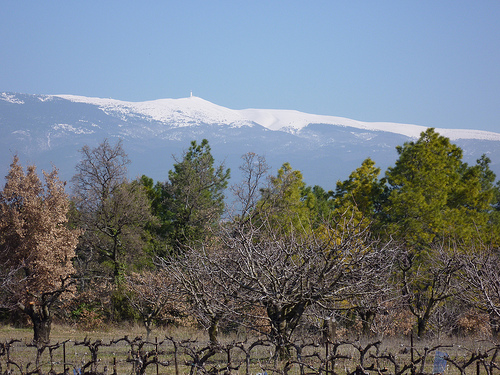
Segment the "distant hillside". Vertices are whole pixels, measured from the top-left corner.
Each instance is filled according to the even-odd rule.
[[[301,170],[308,185],[320,185],[326,189],[333,189],[337,180],[343,180],[368,157],[372,158],[383,171],[397,160],[396,146],[415,139],[425,127],[413,125],[388,123],[368,123],[338,117],[307,114],[296,111],[249,109],[233,110],[216,105],[200,98],[166,99],[137,103],[124,102],[116,100],[70,96],[51,96],[10,93],[0,93],[0,125],[3,133],[0,142],[0,172],[5,175],[14,154],[19,154],[23,165],[34,163],[41,169],[50,169],[52,163],[59,168],[62,179],[69,180],[79,159],[78,151],[83,145],[96,146],[104,139],[122,139],[125,149],[132,161],[129,171],[132,178],[145,174],[156,180],[166,180],[168,171],[173,165],[172,154],[180,155],[192,140],[208,139],[216,159],[232,169],[232,182],[238,181],[240,158],[245,152],[254,152],[265,156],[274,173],[284,162],[290,162],[293,168]],[[500,177],[500,133],[472,130],[435,129],[464,149],[464,160],[472,164],[485,152],[492,160],[492,169]]]

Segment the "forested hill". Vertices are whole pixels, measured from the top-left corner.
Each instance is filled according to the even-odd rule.
[[[232,170],[232,182],[238,180],[238,168],[243,154],[253,152],[265,156],[274,171],[288,161],[294,169],[301,170],[307,183],[333,189],[337,180],[343,180],[367,158],[371,158],[384,171],[397,160],[396,147],[417,138],[426,127],[413,125],[386,123],[367,123],[339,117],[311,115],[295,111],[250,109],[246,110],[233,110],[216,105],[200,98],[168,99],[138,103],[123,102],[116,100],[66,96],[54,96],[11,93],[0,93],[0,124],[2,131],[0,142],[0,172],[4,177],[14,154],[18,154],[22,163],[35,163],[39,169],[50,170],[53,164],[58,168],[62,179],[68,180],[73,176],[79,156],[78,150],[84,145],[95,146],[104,140],[122,138],[124,148],[132,161],[129,170],[130,178],[145,174],[157,180],[165,180],[174,162],[171,155],[181,155],[192,140],[208,139],[215,159],[223,162]],[[436,129],[439,133],[447,137],[464,150],[464,161],[473,164],[485,153],[491,160],[491,169],[500,176],[500,134],[473,130]]]

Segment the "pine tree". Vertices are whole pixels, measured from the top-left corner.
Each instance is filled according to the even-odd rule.
[[[193,246],[205,239],[213,227],[218,224],[224,209],[224,191],[227,186],[230,175],[230,170],[224,168],[223,163],[215,167],[215,161],[211,153],[211,149],[207,140],[203,139],[199,145],[196,141],[191,141],[191,145],[180,161],[176,160],[173,170],[169,170],[169,180],[163,185],[164,193],[159,194],[165,196],[163,203],[163,216],[170,219],[169,231],[165,234],[168,239],[171,251],[175,253],[182,253],[185,246]]]
[[[260,204],[259,211],[264,214],[272,226],[281,228],[285,233],[289,233],[295,230],[304,231],[309,231],[315,219],[312,215],[316,206],[316,198],[310,189],[307,189],[302,174],[299,170],[294,170],[289,163],[284,163],[278,171],[277,176],[271,176],[270,182],[270,187],[263,191],[262,198]]]
[[[390,234],[401,240],[408,246],[418,252],[426,250],[433,242],[447,238],[464,241],[468,241],[474,237],[480,237],[486,233],[496,189],[494,185],[495,175],[489,168],[490,160],[484,156],[472,167],[462,161],[462,150],[447,138],[439,135],[431,128],[422,133],[418,141],[406,143],[397,148],[399,156],[395,166],[387,170],[386,174],[389,190],[388,198],[384,203],[383,218]]]
[[[416,142],[409,142],[397,148],[399,157],[394,167],[387,169],[388,195],[382,211],[382,228],[394,239],[402,243],[404,251],[399,262],[399,284],[408,307],[417,320],[417,335],[422,335],[426,332],[428,321],[437,306],[460,292],[460,288],[454,282],[460,267],[456,262],[461,253],[470,252],[472,242],[490,239],[491,212],[495,194],[494,175],[489,169],[489,159],[482,157],[475,166],[469,166],[462,161],[462,150],[447,138],[439,135],[431,128],[424,131]]]
[[[451,143],[449,139],[440,135],[431,128],[422,133],[418,141],[405,143],[404,146],[397,146],[399,157],[394,167],[390,167],[386,173],[390,193],[384,208],[384,213],[389,233],[403,240],[407,245],[419,250],[427,248],[438,234],[442,234],[445,227],[449,211],[447,205],[450,195],[460,179],[460,173],[462,150],[457,146]]]
[[[381,202],[383,199],[385,179],[379,180],[380,168],[375,167],[375,162],[369,158],[363,161],[361,166],[351,173],[348,179],[342,182],[338,181],[336,186],[336,190],[334,196],[335,211],[337,215],[349,213],[355,217],[357,221],[361,222],[365,225],[372,225],[376,228],[376,218],[381,209]]]

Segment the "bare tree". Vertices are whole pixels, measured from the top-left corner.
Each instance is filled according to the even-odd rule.
[[[87,231],[79,248],[79,256],[90,258],[92,254],[97,252],[101,258],[111,263],[113,278],[116,283],[123,275],[125,264],[141,257],[144,244],[143,240],[144,226],[153,219],[144,186],[136,181],[128,182],[127,177],[127,166],[130,162],[119,140],[113,147],[106,140],[97,147],[91,150],[87,145],[81,149],[82,159],[76,167],[78,173],[72,178],[73,188],[73,199],[76,208],[75,221]]]
[[[268,175],[267,174],[270,168],[264,157],[251,152],[243,155],[242,158],[243,162],[239,168],[242,174],[242,180],[240,183],[232,185],[230,189],[234,195],[236,210],[233,214],[233,216],[238,216],[242,219],[244,219],[253,212],[261,196],[260,194],[261,190],[265,188]]]
[[[72,294],[71,277],[75,270],[71,261],[75,254],[75,249],[82,230],[66,228],[69,207],[69,201],[64,189],[65,184],[58,179],[58,174],[55,167],[51,173],[44,173],[45,185],[41,182],[37,175],[35,166],[28,166],[26,175],[19,163],[18,157],[14,158],[5,186],[0,195],[0,269],[3,275],[2,305],[14,309],[19,309],[31,318],[34,328],[34,343],[43,344],[49,342],[52,318],[52,310],[56,303]]]
[[[271,225],[261,217],[257,225],[250,221],[244,226],[231,227],[223,237],[222,260],[218,259],[217,263],[225,280],[239,286],[239,293],[235,295],[238,301],[249,303],[257,309],[262,308],[265,312],[270,328],[269,337],[275,345],[277,355],[285,358],[292,335],[304,313],[310,306],[315,305],[328,309],[337,301],[345,300],[357,295],[374,293],[378,288],[376,274],[387,273],[391,248],[371,240],[367,230],[358,227],[345,217],[334,223],[326,223],[320,232],[283,231],[281,228]]]
[[[380,304],[388,289],[387,279],[396,250],[392,245],[379,243],[371,238],[368,226],[362,225],[353,216],[346,213],[331,217],[316,217],[304,218],[304,214],[308,212],[306,208],[297,206],[305,202],[292,202],[294,207],[288,208],[298,182],[295,171],[283,169],[278,177],[269,179],[271,186],[258,192],[257,186],[263,186],[267,167],[264,159],[249,154],[244,160],[244,181],[236,191],[238,199],[244,203],[246,218],[233,220],[232,225],[224,227],[222,238],[226,259],[216,263],[225,265],[225,277],[238,284],[241,290],[237,296],[239,300],[249,301],[255,308],[250,311],[264,311],[270,327],[269,336],[276,346],[278,356],[286,355],[286,347],[303,314],[312,306],[316,311],[323,310],[325,316],[330,316],[336,307],[336,302],[348,299],[360,309],[365,308],[371,312]],[[316,225],[311,225],[308,220],[316,220]]]
[[[238,285],[225,280],[219,266],[215,266],[220,259],[219,247],[215,245],[219,240],[219,233],[214,232],[212,227],[211,235],[212,241],[206,241],[202,247],[187,247],[182,255],[173,254],[168,257],[158,259],[158,264],[175,282],[180,294],[182,302],[189,309],[189,313],[194,315],[200,324],[206,328],[212,348],[218,346],[219,327],[221,323],[235,318],[243,307],[240,300],[235,306],[233,296],[237,291]],[[262,182],[269,168],[265,162],[264,158],[252,153],[247,153],[242,158],[244,162],[240,168],[243,173],[243,180],[240,184],[232,186],[231,189],[235,195],[238,208],[236,215],[241,220],[245,220],[257,203]]]
[[[210,342],[213,347],[218,346],[219,327],[221,323],[233,317],[237,309],[231,296],[238,286],[225,280],[219,268],[214,265],[221,256],[212,248],[204,247],[202,248],[187,248],[182,257],[174,256],[159,259],[161,267],[174,281],[179,292],[179,302],[187,308],[187,313],[194,316],[197,320],[208,332]]]
[[[164,318],[168,313],[179,309],[173,305],[179,304],[179,295],[170,277],[162,270],[156,271],[144,271],[140,273],[133,273],[126,277],[126,285],[128,292],[127,297],[132,305],[140,314],[147,333],[146,340],[148,342],[155,321]]]
[[[462,268],[457,251],[453,244],[451,246],[443,243],[435,246],[432,252],[428,254],[422,254],[418,260],[412,251],[405,252],[401,252],[398,262],[399,275],[397,281],[400,285],[402,296],[407,307],[417,320],[417,335],[422,338],[426,332],[429,320],[436,307],[441,303],[450,298],[459,295],[463,290],[463,284],[459,282],[458,277]],[[425,255],[428,258],[422,259]]]
[[[500,262],[500,254],[498,250],[484,246],[478,249],[471,249],[461,257],[461,261],[464,267],[466,277],[465,279],[469,287],[463,296],[467,301],[480,310],[488,313],[490,320],[490,325],[493,336],[498,338],[500,335],[500,270],[498,266]]]

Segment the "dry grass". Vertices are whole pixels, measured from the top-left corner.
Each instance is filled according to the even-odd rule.
[[[74,345],[87,339],[89,344],[101,340],[105,345],[100,346],[98,352],[99,363],[98,370],[102,372],[106,366],[111,375],[115,362],[118,374],[131,374],[132,364],[126,360],[130,357],[130,344],[123,341],[117,344],[105,346],[111,342],[126,336],[131,340],[139,336],[145,337],[145,330],[139,325],[114,326],[98,331],[83,331],[71,326],[54,325],[51,336],[51,344],[62,343],[69,340],[66,344],[66,361],[71,373],[73,368],[77,368],[90,361],[91,353],[88,345]],[[155,329],[150,338],[150,344],[146,344],[143,349],[147,351],[155,350],[155,342],[161,343],[159,350],[165,352],[159,356],[159,361],[170,362],[167,367],[152,365],[148,367],[147,374],[175,374],[174,357],[174,348],[171,341],[164,339],[171,336],[178,343],[184,340],[197,340],[189,345],[189,349],[200,349],[208,344],[206,332],[192,328],[180,327],[170,327],[166,329]],[[440,345],[440,349],[456,360],[467,360],[473,352],[483,352],[492,347],[492,343],[484,340],[478,340],[472,338],[448,338],[444,340],[414,340],[414,356],[422,355],[425,351]],[[401,364],[411,362],[410,339],[404,338],[386,338],[377,346],[372,346],[365,356],[364,368],[373,364],[378,368],[387,368],[389,373],[394,373],[394,366],[386,359],[373,359],[370,355],[393,354]],[[11,350],[11,359],[25,368],[31,360],[33,367],[37,348],[25,346],[32,340],[33,333],[31,329],[18,329],[7,326],[0,326],[0,343],[5,343],[12,339],[21,340]],[[344,374],[354,371],[359,363],[361,351],[378,339],[356,340],[352,339],[338,347],[338,353],[350,358],[335,360],[335,370],[337,374]],[[262,346],[252,352],[252,359],[249,373],[254,374],[260,372],[264,369],[271,375],[271,368],[275,367],[283,369],[284,363],[275,363],[271,358],[272,347]],[[52,367],[57,372],[63,372],[63,352],[61,347],[53,351],[52,360],[47,349],[41,356],[42,371],[47,374]],[[303,352],[303,361],[317,368],[318,364],[317,356],[307,357],[316,354],[324,358],[325,347],[305,346]],[[233,374],[245,374],[246,370],[244,353],[239,349],[232,349],[231,354],[232,364],[242,363],[238,370],[232,370]],[[227,352],[222,351],[211,358],[207,369],[213,366],[221,368],[227,366]],[[179,374],[189,373],[190,367],[186,364],[191,358],[185,354],[179,354]],[[235,334],[221,337],[222,345],[244,340],[244,336]],[[432,373],[434,354],[432,351],[426,359],[423,373]],[[445,375],[460,374],[456,368],[449,365]],[[476,366],[467,367],[466,374],[476,374]],[[289,373],[296,374],[300,373],[298,365],[294,365]],[[3,372],[6,368],[5,356],[0,358]],[[246,345],[250,344],[256,338],[250,338]],[[419,363],[417,372],[421,370]]]
[[[47,373],[52,369],[58,373],[62,373],[64,369],[63,342],[65,345],[66,359],[70,372],[81,367],[91,359],[91,352],[88,345],[81,344],[86,340],[91,343],[101,340],[104,345],[99,346],[98,353],[99,364],[98,371],[102,372],[106,367],[111,374],[115,363],[118,374],[130,373],[133,365],[129,362],[131,345],[124,341],[108,346],[112,342],[128,336],[131,341],[140,336],[145,341],[145,331],[142,326],[136,325],[112,326],[102,330],[84,331],[71,326],[53,325],[50,345],[62,344],[53,353],[52,359],[48,350],[44,350],[40,362],[43,373]],[[207,334],[202,330],[186,327],[170,327],[166,329],[157,329],[152,332],[149,343],[144,345],[144,351],[151,351],[155,349],[155,342],[159,343],[159,350],[165,353],[159,356],[160,361],[169,362],[169,366],[159,366],[158,373],[165,374],[175,374],[175,370],[173,358],[174,349],[171,341],[165,340],[166,337],[172,337],[176,342],[187,341],[197,341],[189,346],[200,349],[208,345]],[[36,348],[29,346],[33,337],[32,329],[21,329],[8,326],[0,326],[0,343],[6,343],[11,340],[17,340],[21,341],[13,344],[10,353],[10,359],[24,368],[34,369],[37,352]],[[191,358],[179,351],[178,363],[180,374],[189,373],[190,366],[185,365]],[[227,355],[223,353],[218,353],[211,358],[211,365],[223,365],[226,361]],[[220,340],[223,344],[238,341],[237,335],[226,335]],[[155,364],[148,367],[147,374],[156,374],[157,370]],[[7,365],[5,356],[0,358],[1,369],[6,369]],[[263,353],[255,353],[259,356],[269,356],[270,351]],[[234,360],[243,360],[241,356]],[[15,370],[15,365],[9,367]]]

